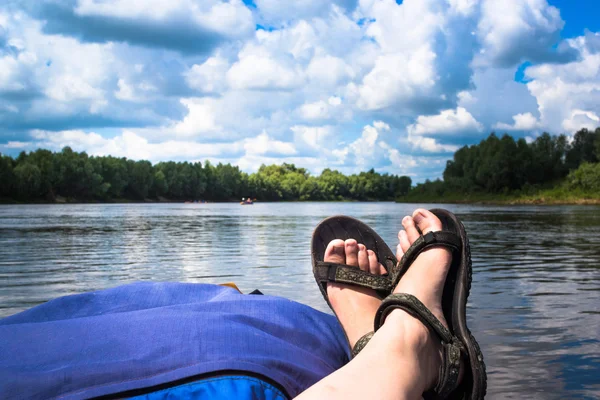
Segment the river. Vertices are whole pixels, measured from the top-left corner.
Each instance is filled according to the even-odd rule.
[[[312,277],[309,246],[312,230],[321,219],[338,213],[354,216],[374,227],[393,249],[402,216],[411,213],[416,205],[387,203],[258,203],[252,206],[232,204],[28,205],[0,206],[0,317],[10,315],[59,296],[112,287],[135,281],[176,281],[210,283],[234,282],[246,293],[258,287],[264,294],[283,296],[328,311]],[[547,399],[600,397],[600,206],[489,206],[445,205],[463,220],[471,239],[474,265],[474,280],[468,307],[469,326],[481,345],[487,366],[489,398],[532,398]]]

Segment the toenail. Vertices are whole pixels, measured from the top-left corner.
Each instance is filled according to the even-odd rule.
[[[427,218],[426,217],[426,216],[420,212],[417,212],[413,218],[416,222],[418,217],[419,220]]]

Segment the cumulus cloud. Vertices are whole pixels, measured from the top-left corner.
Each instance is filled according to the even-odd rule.
[[[354,70],[340,58],[329,55],[323,55],[321,56],[315,56],[310,62],[307,68],[307,77],[316,84],[332,87],[354,76]]]
[[[567,132],[572,133],[583,128],[587,128],[589,130],[593,130],[600,127],[600,118],[596,112],[580,110],[574,109],[576,110],[572,110],[571,115],[563,121],[562,126]]]
[[[254,138],[245,139],[244,144],[244,148],[247,155],[261,155],[272,154],[288,156],[296,154],[296,150],[292,143],[275,140],[269,137],[265,130],[261,134]]]
[[[252,14],[240,0],[232,0],[227,2],[216,0],[197,2],[190,0],[150,0],[142,2],[123,0],[44,0],[30,3],[28,10],[31,15],[46,22],[44,28],[45,33],[70,35],[83,41],[103,43],[110,41],[124,42],[149,47],[171,49],[186,53],[198,54],[207,53],[226,39],[246,36],[252,33],[254,26]]]
[[[466,133],[473,132],[479,132],[483,130],[483,125],[476,120],[464,107],[459,107],[454,110],[443,110],[439,115],[425,116],[419,116],[414,124],[408,125],[407,130],[410,135],[431,135],[438,136],[449,135],[460,132]]]
[[[299,112],[302,118],[306,120],[321,120],[330,118],[335,113],[337,108],[343,103],[340,97],[332,96],[326,101],[322,100],[311,103],[305,103],[299,108]]]
[[[201,92],[208,93],[221,93],[227,87],[226,76],[226,72],[229,66],[228,62],[225,58],[218,56],[214,56],[208,58],[205,62],[199,65],[197,64],[193,65],[191,69],[185,73],[186,78],[189,86]]]
[[[334,129],[330,126],[315,126],[295,125],[290,128],[293,133],[294,142],[296,146],[302,154],[319,155],[328,155],[336,148],[331,145],[331,140],[335,135]]]
[[[484,0],[481,7],[481,16],[477,28],[477,33],[483,45],[478,62],[489,64],[498,67],[510,67],[527,60],[537,62],[568,62],[577,58],[577,51],[564,42],[554,49],[554,45],[559,42],[560,32],[564,25],[558,9],[548,4],[547,0],[512,0],[506,1]]]
[[[517,114],[512,117],[514,122],[513,124],[499,123],[495,124],[495,129],[508,130],[513,130],[530,131],[539,128],[540,125],[537,119],[533,114],[528,112],[528,113]]]
[[[388,167],[396,162],[396,166],[400,167],[400,153],[394,146],[390,145],[388,139],[392,138],[392,130],[389,124],[382,121],[375,121],[370,125],[364,126],[359,137],[344,147],[337,147],[332,150],[331,154],[338,159],[338,162],[347,166],[347,172],[357,172],[362,171],[369,167]],[[406,163],[401,164],[406,166]]]
[[[293,144],[272,139],[265,131],[256,136],[229,143],[203,143],[195,141],[181,140],[169,140],[157,142],[153,142],[129,130],[125,130],[120,134],[110,138],[106,138],[96,132],[87,132],[80,130],[71,130],[56,132],[33,130],[31,134],[32,142],[14,142],[3,147],[47,148],[58,151],[67,145],[77,151],[86,151],[91,155],[110,155],[130,158],[136,160],[145,159],[155,162],[173,160],[200,160],[209,158],[220,159],[236,156],[261,156],[278,157],[295,155],[296,151]]]
[[[600,36],[596,34],[592,35],[588,35],[569,40],[570,45],[580,51],[581,56],[579,60],[560,65],[546,63],[529,67],[525,70],[525,74],[531,81],[527,83],[527,87],[532,95],[536,98],[540,115],[540,122],[542,127],[555,132],[562,129],[572,132],[583,127],[593,127],[600,102],[600,52],[594,51],[595,41]]]
[[[331,1],[313,0],[299,0],[291,2],[284,2],[277,0],[255,0],[260,17],[265,23],[278,25],[286,22],[293,18],[303,19],[323,15],[330,11],[332,7],[338,6],[351,12],[356,7],[358,0],[335,0]]]
[[[438,143],[435,139],[426,137],[418,136],[414,136],[408,135],[407,141],[414,146],[417,150],[421,150],[427,153],[450,153],[454,152],[459,149],[459,146],[448,144],[444,144]]]
[[[303,82],[303,78],[300,71],[291,66],[281,62],[266,54],[250,54],[246,53],[241,56],[239,61],[235,63],[227,73],[227,79],[229,83],[233,88],[238,89],[277,90],[287,90],[299,87]]]

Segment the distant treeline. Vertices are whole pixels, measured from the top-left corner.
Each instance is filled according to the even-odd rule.
[[[32,202],[55,201],[61,198],[71,201],[118,201],[169,200],[173,201],[192,200],[223,201],[238,200],[243,197],[250,197],[265,201],[294,200],[392,200],[407,194],[411,187],[411,179],[406,176],[398,176],[378,173],[373,170],[348,176],[334,170],[326,169],[318,176],[311,176],[306,169],[296,167],[292,164],[261,166],[256,173],[248,174],[229,164],[222,164],[178,162],[163,162],[153,165],[148,161],[136,161],[108,156],[99,157],[89,156],[84,152],[79,153],[66,146],[60,153],[41,149],[29,153],[23,152],[15,159],[0,153],[0,197],[7,201]]]
[[[460,148],[448,162],[443,174],[443,180],[427,181],[413,188],[408,196],[404,196],[403,201],[427,201],[437,198],[451,198],[456,201],[461,196],[468,197],[469,194],[486,194],[531,193],[538,189],[560,186],[565,190],[577,190],[587,192],[600,192],[600,127],[594,131],[583,129],[577,132],[570,143],[565,135],[554,136],[544,133],[528,144],[523,138],[516,140],[511,136],[506,134],[499,138],[494,132],[486,139],[477,144]]]

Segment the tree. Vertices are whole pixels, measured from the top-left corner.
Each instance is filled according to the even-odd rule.
[[[0,196],[10,197],[14,194],[16,182],[14,173],[13,168],[13,160],[11,157],[0,154]]]
[[[127,163],[130,180],[128,185],[127,190],[133,198],[141,200],[146,199],[153,182],[152,166],[149,161],[136,161],[129,160]]]
[[[593,132],[585,128],[584,128],[575,133],[573,140],[570,144],[566,153],[565,163],[569,170],[576,169],[581,164],[585,162],[591,163],[595,163],[599,161],[599,159],[597,155],[595,146],[596,142],[600,136],[600,128]]]
[[[23,162],[14,169],[14,172],[17,184],[17,192],[20,199],[27,200],[32,200],[36,199],[40,196],[41,180],[41,173],[38,167],[28,162]]]

